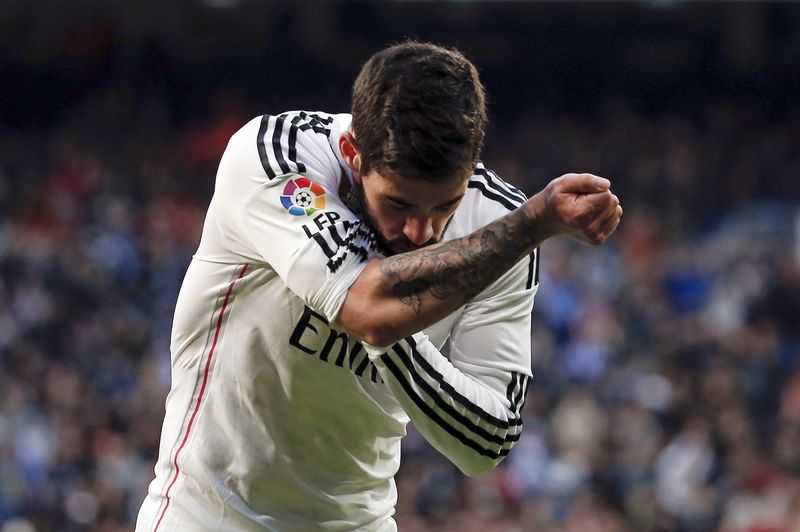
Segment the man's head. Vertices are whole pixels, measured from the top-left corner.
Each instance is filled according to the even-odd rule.
[[[438,241],[446,224],[459,202],[482,148],[486,125],[485,94],[476,69],[460,52],[426,43],[405,42],[377,52],[364,65],[354,84],[351,110],[353,117],[351,129],[340,138],[341,152],[353,172],[365,215],[393,252],[407,251]]]

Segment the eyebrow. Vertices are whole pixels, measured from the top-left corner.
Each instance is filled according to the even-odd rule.
[[[398,197],[390,195],[385,195],[386,198],[402,206],[407,207],[416,207],[416,205],[408,202]],[[461,200],[464,196],[464,194],[461,194],[455,198],[441,204],[434,206],[434,208],[444,208],[449,207]]]

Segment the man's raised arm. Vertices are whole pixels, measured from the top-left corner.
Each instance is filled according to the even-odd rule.
[[[618,199],[610,190],[610,181],[590,174],[567,174],[554,180],[544,189],[515,210],[469,235],[384,259],[373,259],[351,287],[337,320],[340,327],[370,344],[381,346],[389,345],[429,326],[451,313],[476,295],[548,238],[562,233],[593,245],[602,244],[619,224],[623,212]]]

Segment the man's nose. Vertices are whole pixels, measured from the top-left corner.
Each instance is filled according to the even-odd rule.
[[[411,217],[406,219],[403,231],[405,236],[415,245],[422,245],[429,241],[433,236],[433,227],[431,219],[426,217]]]

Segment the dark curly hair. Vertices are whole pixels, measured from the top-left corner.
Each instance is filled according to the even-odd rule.
[[[440,181],[471,173],[482,149],[487,121],[484,89],[474,65],[457,50],[415,41],[406,41],[383,50],[371,56],[363,66],[354,84],[351,104],[352,126],[356,147],[361,155],[361,171],[364,175],[373,169],[379,172],[389,170],[404,178]]]

